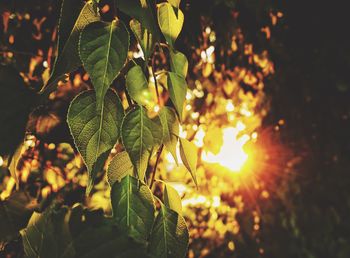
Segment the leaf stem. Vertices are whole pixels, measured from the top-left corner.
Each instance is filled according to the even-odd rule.
[[[155,164],[152,172],[152,176],[150,184],[150,189],[152,189],[153,184],[155,180],[155,176],[157,168],[160,158],[164,145],[165,144],[161,144],[161,145],[158,150],[157,152],[157,156]]]
[[[161,105],[160,96],[158,86],[158,84],[155,72],[154,65],[155,67],[154,60],[154,54],[152,58],[152,63],[151,67],[153,79],[154,79],[155,87],[158,103],[159,107]]]
[[[163,43],[159,43],[159,45],[160,47],[169,49],[169,46],[167,44]]]
[[[132,107],[133,105],[133,103],[130,96],[129,95],[126,89],[125,90],[125,94],[129,107]]]

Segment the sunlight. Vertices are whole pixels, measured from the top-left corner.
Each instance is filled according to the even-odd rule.
[[[239,173],[241,169],[247,160],[249,155],[244,151],[243,147],[248,140],[250,139],[249,135],[245,134],[239,137],[238,136],[239,132],[244,129],[244,124],[239,124],[235,127],[228,127],[223,129],[223,144],[220,149],[219,153],[215,154],[209,151],[203,151],[202,156],[202,160],[208,163],[217,163],[227,168],[232,172]]]

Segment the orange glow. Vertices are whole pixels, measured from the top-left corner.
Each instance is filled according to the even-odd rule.
[[[236,127],[228,127],[223,129],[223,144],[220,149],[219,153],[215,154],[209,151],[203,151],[202,156],[202,160],[208,163],[217,163],[227,168],[232,172],[239,173],[244,165],[248,158],[248,154],[244,151],[243,147],[247,142],[250,138],[249,135],[245,134],[241,136],[238,136],[239,134],[245,127],[243,123],[239,123]]]

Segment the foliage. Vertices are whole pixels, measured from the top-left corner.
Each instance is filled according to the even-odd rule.
[[[35,200],[28,195],[24,192],[16,192],[10,196],[7,200],[0,202],[0,218],[1,216],[0,225],[1,230],[0,237],[0,241],[8,241],[12,238],[16,237],[20,229],[25,227],[29,218],[33,212],[36,205]]]
[[[1,143],[0,150],[0,155],[13,155],[17,147],[24,138],[24,133],[29,114],[32,108],[36,103],[36,98],[33,93],[26,87],[22,78],[16,70],[12,67],[0,65],[0,79],[1,83],[0,92],[0,108],[4,111],[6,110],[0,118],[1,130],[0,139]],[[13,106],[14,107],[8,110],[6,109]],[[12,104],[17,103],[16,106]]]
[[[151,188],[153,195],[163,198],[165,206],[182,213],[187,222],[190,237],[187,257],[282,257],[301,258],[330,257],[349,258],[349,146],[349,57],[349,43],[346,37],[348,19],[346,4],[306,3],[301,6],[297,1],[243,1],[229,0],[167,1],[175,7],[179,6],[185,15],[184,27],[175,43],[176,51],[156,42],[165,42],[158,23],[153,1],[94,0],[99,6],[89,3],[87,11],[95,21],[111,22],[116,13],[128,30],[130,37],[128,60],[132,58],[135,62],[127,62],[108,90],[116,92],[127,114],[128,110],[127,96],[135,104],[145,107],[154,123],[162,122],[164,148],[154,147],[145,174],[149,186],[155,170],[156,178]],[[25,227],[33,210],[41,214],[48,209],[53,200],[65,203],[54,208],[55,213],[76,208],[74,204],[79,202],[90,209],[104,208],[105,217],[100,210],[91,222],[91,211],[85,210],[82,219],[90,221],[81,227],[81,239],[89,234],[92,241],[74,241],[74,248],[68,248],[80,254],[85,250],[95,251],[92,256],[106,256],[110,249],[100,244],[110,239],[108,246],[116,246],[113,237],[128,247],[129,238],[118,227],[98,226],[104,221],[113,224],[110,187],[127,175],[138,175],[121,141],[113,147],[104,167],[96,173],[90,195],[86,197],[85,192],[89,181],[86,166],[75,146],[66,121],[67,112],[72,100],[82,91],[95,89],[82,66],[79,54],[79,40],[81,29],[71,34],[76,20],[85,4],[78,1],[65,1],[65,19],[60,22],[58,34],[56,25],[60,10],[56,0],[3,0],[0,4],[2,14],[0,24],[0,63],[6,65],[0,80],[0,99],[0,148],[10,152],[0,154],[0,213],[14,214],[0,222],[0,232],[13,232],[0,245],[0,256],[23,257],[23,243],[18,231]],[[171,121],[179,122],[178,114],[169,96],[167,71],[187,74],[188,87],[180,131]],[[199,186],[198,190],[189,186],[191,178],[181,159],[177,136],[185,137],[199,147],[196,176]],[[76,67],[75,71],[58,77],[61,82],[47,85],[58,52],[77,58],[71,65]],[[45,85],[39,100],[42,106],[30,114],[26,137],[23,130],[32,107],[37,105],[38,96],[32,91],[38,91]],[[171,186],[180,193],[182,206],[168,200],[172,197]],[[73,42],[72,51],[61,51],[70,34]],[[128,72],[142,70],[142,74],[126,83]],[[16,182],[6,167],[17,174],[20,192],[15,192]],[[157,79],[160,103],[157,101],[152,69]],[[184,53],[185,59],[174,63],[173,54]],[[132,241],[130,245],[141,251],[150,249]],[[153,216],[158,217],[160,205],[154,196],[157,211]],[[241,169],[235,166],[236,160],[245,163]],[[61,59],[60,63],[70,67],[69,60]],[[16,81],[10,89],[6,87],[8,81]],[[102,230],[108,239],[97,237]],[[136,90],[143,90],[142,96],[135,95]],[[63,245],[52,243],[52,249]],[[13,97],[6,96],[13,89]],[[17,145],[24,139],[23,147]],[[160,117],[153,120],[155,113]],[[160,157],[155,153],[162,150]],[[159,245],[165,247],[163,240]]]
[[[186,80],[187,68],[186,56],[175,50],[175,41],[181,31],[184,18],[177,2],[175,6],[165,3],[155,6],[149,1],[116,1],[116,5],[120,10],[133,18],[128,29],[122,20],[115,15],[112,21],[105,21],[101,18],[96,1],[89,1],[78,6],[71,0],[63,0],[58,29],[57,56],[50,76],[40,91],[42,102],[56,89],[58,82],[66,78],[66,73],[74,72],[81,64],[91,80],[93,90],[83,91],[72,100],[68,109],[67,122],[76,147],[88,169],[87,196],[93,189],[96,179],[108,162],[108,181],[111,187],[110,195],[113,214],[111,218],[85,210],[80,205],[72,208],[62,206],[61,202],[46,205],[33,213],[26,227],[21,217],[3,233],[2,240],[7,240],[21,230],[25,257],[136,257],[149,255],[153,257],[184,257],[187,251],[189,236],[185,221],[181,214],[181,202],[176,190],[168,187],[164,204],[150,189],[154,183],[157,164],[164,144],[176,158],[175,148],[180,138],[181,144],[181,155],[195,181],[196,159],[196,149],[186,140],[179,137],[179,123],[173,105],[181,121],[187,86]],[[163,71],[168,78],[168,89],[172,102],[165,107],[155,73],[154,58],[158,51],[170,51],[169,59],[171,71]],[[23,209],[23,217],[27,217],[33,210],[26,206],[12,206],[12,197],[1,204],[2,220]],[[23,84],[19,75],[9,76],[5,74],[9,67],[1,67],[1,77],[8,78],[8,82],[3,84],[4,96],[12,98],[10,90],[18,84]],[[130,34],[128,30],[132,32],[142,48],[144,59],[135,60],[129,57]],[[126,78],[122,100],[120,91],[116,92],[111,86],[115,80],[126,75]],[[152,175],[147,173],[152,156],[157,156]],[[109,156],[116,143],[120,149],[110,163]],[[168,43],[162,43],[157,24]],[[23,96],[23,106],[27,103],[26,92],[20,92]],[[156,105],[151,92],[156,92],[157,103]],[[158,23],[156,23],[154,12],[158,12]],[[17,146],[17,142],[10,143],[9,147]],[[122,101],[127,99],[128,105],[123,105]],[[161,209],[156,212],[156,202]],[[154,106],[161,112],[153,112]],[[23,121],[19,129],[24,131]],[[4,151],[11,155],[8,147]],[[154,80],[151,87],[150,78]],[[176,23],[175,27],[169,25]]]
[[[145,246],[141,243],[131,240],[124,232],[119,230],[110,218],[105,218],[101,211],[89,211],[82,208],[82,206],[75,206],[74,208],[60,207],[53,205],[41,213],[34,212],[31,217],[26,228],[21,231],[21,235],[23,239],[24,250],[27,257],[63,257],[67,258],[72,257],[96,257],[100,255],[107,257],[130,257],[146,256]]]

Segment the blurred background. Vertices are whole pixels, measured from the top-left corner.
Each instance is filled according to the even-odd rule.
[[[193,141],[199,149],[198,190],[193,184],[182,164],[177,166],[169,153],[163,153],[157,176],[170,182],[180,192],[191,238],[187,257],[288,258],[350,258],[350,252],[350,68],[349,15],[345,3],[339,1],[214,0],[182,0],[181,7],[185,15],[185,23],[176,47],[188,57],[189,67],[187,99],[185,120],[180,132],[182,136]],[[91,209],[101,209],[110,214],[109,188],[102,173],[90,197],[85,196],[87,173],[82,161],[74,147],[65,119],[69,103],[80,91],[91,88],[88,75],[81,69],[73,73],[65,83],[60,83],[58,91],[49,96],[50,101],[32,113],[27,120],[31,104],[29,100],[48,77],[53,62],[60,2],[53,0],[0,0],[0,63],[14,65],[26,85],[9,97],[8,101],[0,104],[0,108],[8,110],[8,114],[0,119],[0,153],[14,147],[20,140],[14,132],[26,128],[27,133],[17,173],[20,182],[19,189],[11,198],[13,205],[23,206],[23,214],[28,206],[45,207],[54,199],[61,199],[69,206],[81,201]],[[0,155],[0,201],[8,198],[17,188]],[[0,243],[0,257],[22,257],[21,241],[17,239],[8,243]],[[108,20],[113,14],[110,0],[100,0],[101,13]],[[15,70],[0,72],[0,86],[14,73],[12,84],[18,85]],[[130,57],[138,58],[141,54],[133,41]],[[117,79],[112,86],[119,92],[123,89],[123,79]],[[20,105],[23,111],[12,115],[10,105]],[[159,54],[157,64],[159,71],[164,66],[165,57]],[[0,223],[1,231],[7,226]]]

